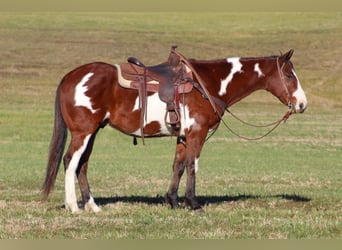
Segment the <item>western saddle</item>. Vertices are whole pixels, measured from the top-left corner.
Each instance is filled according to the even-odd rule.
[[[181,125],[180,122],[179,94],[188,93],[193,89],[193,75],[191,70],[186,65],[175,50],[177,46],[172,46],[170,54],[167,61],[158,65],[152,66],[146,66],[136,58],[132,57],[128,57],[128,63],[117,65],[119,82],[121,86],[128,88],[137,89],[139,93],[139,107],[142,110],[140,120],[140,124],[142,139],[144,139],[143,127],[146,120],[147,96],[148,92],[158,92],[159,98],[167,104],[167,111],[169,115],[169,119],[167,122],[172,128],[174,133],[178,136]]]

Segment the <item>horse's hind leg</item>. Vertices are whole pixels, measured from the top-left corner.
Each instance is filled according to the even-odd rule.
[[[87,211],[100,212],[101,210],[101,208],[97,206],[93,197],[90,191],[90,189],[87,178],[87,174],[88,162],[86,162],[82,164],[80,168],[77,172],[78,184],[79,182],[80,189],[85,210]]]
[[[87,178],[88,161],[91,153],[96,135],[96,131],[91,137],[88,143],[86,150],[81,158],[79,166],[76,173],[77,175],[79,185],[85,210],[90,211],[96,212],[100,212],[101,210],[96,204],[93,197],[92,196]]]
[[[78,168],[82,157],[88,146],[88,143],[91,137],[91,133],[87,135],[72,135],[71,141],[67,152],[64,158],[65,172],[65,205],[66,209],[70,209],[74,213],[79,211],[77,203],[77,199],[75,187],[75,179],[76,171]]]

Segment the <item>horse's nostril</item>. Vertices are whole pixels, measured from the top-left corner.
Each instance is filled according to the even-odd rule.
[[[306,107],[304,103],[300,103],[299,106],[300,112],[303,113],[305,111]]]

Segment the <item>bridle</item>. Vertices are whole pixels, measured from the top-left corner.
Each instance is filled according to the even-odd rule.
[[[288,104],[287,104],[292,113],[295,113],[295,104],[293,104],[291,99],[292,99],[286,84],[285,81],[285,77],[283,71],[283,67],[286,65],[284,64],[280,67],[279,61],[279,57],[277,57],[277,67],[279,76],[282,84],[288,97]]]

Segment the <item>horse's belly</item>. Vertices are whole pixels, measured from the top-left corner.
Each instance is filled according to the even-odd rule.
[[[143,119],[141,119],[141,110],[139,106],[139,97],[136,98],[135,103],[132,110],[127,110],[127,112],[117,115],[112,120],[112,125],[127,134],[141,137],[143,131],[144,136],[167,136],[172,135],[172,130],[171,126],[167,124],[167,120],[166,103],[162,102],[159,98],[157,93],[147,97],[147,108],[145,113]],[[143,129],[141,129],[141,125],[143,125]]]

